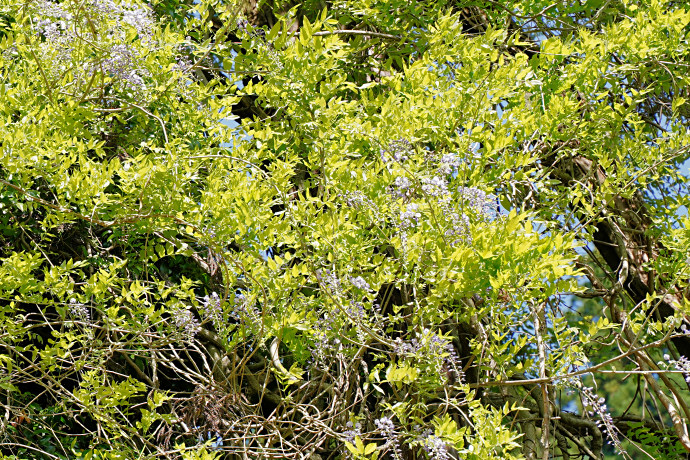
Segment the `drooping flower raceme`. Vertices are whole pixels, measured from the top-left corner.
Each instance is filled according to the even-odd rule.
[[[392,160],[398,163],[403,163],[408,159],[413,150],[411,142],[406,139],[401,138],[390,142],[386,148],[382,148],[380,152],[381,154],[381,159],[385,162]]]
[[[407,177],[403,176],[397,176],[393,184],[392,191],[394,197],[399,198],[409,198],[411,195],[411,181]]]
[[[457,191],[462,205],[466,207],[471,208],[474,212],[487,218],[491,218],[495,216],[495,204],[491,195],[488,195],[483,191],[475,187],[468,187],[460,186]]]
[[[210,296],[206,295],[203,299],[201,305],[201,310],[206,317],[210,319],[218,331],[222,327],[223,319],[223,311],[221,305],[221,300],[219,296],[216,292],[212,292]]]
[[[353,286],[359,289],[366,291],[371,291],[371,287],[370,286],[361,276],[356,276],[358,277],[351,277],[350,280]]]
[[[398,433],[395,430],[395,426],[392,420],[387,417],[382,417],[375,420],[374,423],[377,429],[379,430],[386,440],[384,448],[389,448],[392,450],[394,458],[397,460],[402,460],[402,452],[400,446],[400,441]]]
[[[450,456],[448,452],[448,446],[440,437],[430,434],[424,440],[424,448],[427,453],[431,459],[436,460],[450,460]]]
[[[405,229],[413,227],[416,227],[422,214],[418,212],[419,206],[415,203],[409,203],[406,208],[406,210],[400,214],[400,228],[404,230]]]
[[[439,174],[446,175],[452,174],[456,172],[460,164],[460,159],[456,155],[452,154],[444,154],[441,158],[439,163],[438,170]]]
[[[422,191],[426,194],[435,197],[439,197],[444,195],[448,192],[446,180],[438,176],[436,176],[430,179],[422,179]]]
[[[192,312],[181,305],[172,308],[170,312],[174,320],[176,326],[180,331],[182,333],[185,340],[192,340],[200,328],[200,325],[198,321],[194,316]]]
[[[684,356],[682,356],[677,360],[672,360],[668,354],[664,355],[666,361],[673,366],[678,370],[682,372],[686,382],[690,383],[690,360]]]
[[[608,436],[611,442],[619,452],[623,449],[618,435],[618,429],[614,424],[613,419],[607,408],[604,397],[599,397],[595,392],[593,388],[583,386],[581,389],[582,401],[585,408],[590,416],[595,416],[599,418],[596,423]]]
[[[118,44],[111,47],[109,55],[102,63],[104,70],[114,79],[126,82],[136,87],[141,87],[144,83],[143,78],[138,74],[143,71],[136,69],[135,58],[136,52],[131,46],[123,44]]]
[[[33,22],[32,27],[42,39],[40,45],[42,58],[58,65],[44,66],[47,74],[64,77],[64,72],[73,71],[77,82],[85,83],[91,81],[96,72],[102,72],[127,89],[141,89],[145,83],[145,79],[149,74],[142,62],[141,54],[131,43],[131,34],[136,33],[139,43],[149,48],[154,47],[153,34],[154,19],[152,14],[146,7],[127,2],[117,2],[110,0],[87,0],[83,2],[72,2],[56,3],[45,0],[40,0],[32,5]],[[103,51],[102,54],[90,53],[80,62],[75,61],[80,54],[77,50],[84,46]],[[102,29],[108,29],[108,33],[97,33]]]
[[[89,309],[84,305],[78,302],[75,298],[71,298],[69,302],[69,311],[71,316],[76,319],[82,321],[89,323],[91,321],[91,317]]]
[[[356,436],[361,436],[361,423],[358,422],[354,424],[349,420],[346,425],[347,430],[344,431],[343,434],[345,438],[345,441],[354,444]]]

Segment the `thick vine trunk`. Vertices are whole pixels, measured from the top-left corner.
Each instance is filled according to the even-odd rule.
[[[642,195],[639,191],[629,198],[615,196],[609,206],[601,211],[592,242],[601,255],[613,278],[612,294],[619,289],[624,290],[636,305],[646,301],[651,296],[660,297],[647,313],[660,321],[664,321],[674,315],[676,310],[673,304],[682,304],[683,298],[674,287],[665,285],[665,280],[644,265],[656,258],[660,251],[664,249],[660,242],[653,239],[648,233],[653,224],[647,215]],[[561,158],[553,162],[552,175],[568,187],[579,183],[589,184],[593,193],[603,185],[606,178],[606,172],[592,161],[582,156],[577,156],[569,159]],[[690,337],[683,335],[671,340],[680,355],[690,358]]]

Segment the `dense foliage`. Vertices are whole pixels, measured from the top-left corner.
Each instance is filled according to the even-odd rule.
[[[690,219],[687,215],[690,95],[690,10],[684,2],[665,0],[584,0],[578,2],[351,0],[289,2],[153,0],[148,4],[110,0],[1,0],[0,9],[0,451],[3,459],[132,458],[478,459],[683,458],[689,450],[690,312]]]

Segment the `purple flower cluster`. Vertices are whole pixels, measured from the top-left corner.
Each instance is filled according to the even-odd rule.
[[[366,337],[367,335],[364,329],[361,327],[366,318],[366,312],[364,307],[361,302],[351,301],[349,305],[346,310],[348,317],[355,327],[358,339],[361,342],[366,342]]]
[[[344,438],[345,436],[345,441],[354,444],[357,436],[361,437],[361,423],[357,422],[354,425],[352,421],[348,421],[346,425],[346,429],[343,433]]]
[[[353,286],[358,289],[369,292],[371,291],[371,287],[370,286],[361,276],[356,276],[358,277],[351,277],[350,280]]]
[[[581,391],[583,406],[590,416],[596,416],[600,419],[596,423],[608,436],[611,442],[616,448],[620,452],[622,448],[618,434],[618,430],[615,426],[605,403],[605,399],[597,395],[591,387],[582,386]]]
[[[86,306],[78,302],[74,297],[69,300],[69,313],[74,319],[89,323],[91,322],[91,318],[90,311]]]
[[[459,356],[456,351],[452,343],[446,343],[445,350],[448,355],[444,360],[447,367],[450,373],[454,374],[455,380],[458,382],[464,382],[464,373],[462,363]]]
[[[357,191],[347,192],[339,196],[344,199],[346,205],[351,208],[359,210],[362,209],[369,209],[377,217],[380,211],[376,203],[369,198],[360,190],[355,190]]]
[[[395,426],[392,420],[387,417],[382,417],[375,420],[374,423],[376,427],[381,433],[386,440],[386,444],[384,445],[384,449],[388,448],[392,449],[393,455],[396,460],[402,460],[402,452],[400,448],[400,442],[399,437],[395,430]]]
[[[356,191],[352,192],[348,192],[343,196],[346,203],[350,207],[357,209],[361,208],[367,200],[363,193],[360,191]]]
[[[421,192],[428,197],[434,197],[440,211],[439,218],[446,221],[444,233],[451,245],[464,244],[471,244],[472,238],[470,227],[470,215],[475,216],[483,221],[491,220],[496,214],[492,196],[475,187],[458,187],[459,201],[454,203],[448,188],[448,182],[441,174],[430,178],[421,178]],[[405,176],[397,176],[391,186],[391,192],[394,198],[401,198],[407,202],[404,209],[400,212],[398,225],[404,253],[408,235],[405,231],[418,226],[421,216],[419,204],[408,201],[412,198],[414,189],[411,180]],[[444,155],[441,163],[447,172],[458,163],[457,157],[450,155]]]
[[[472,236],[470,230],[470,221],[467,215],[455,212],[451,212],[448,214],[450,222],[450,228],[446,229],[445,235],[449,237],[454,238],[451,244],[455,245],[459,243],[470,244],[472,241]]]
[[[425,348],[430,354],[439,355],[445,351],[448,342],[429,330],[425,328],[421,333],[417,332],[416,337],[406,342],[399,338],[395,339],[395,346],[394,351],[398,354],[403,355],[416,353]]]
[[[73,20],[73,14],[58,4],[44,0],[37,4],[40,15],[34,18],[33,28],[36,33],[44,38],[45,42],[41,45],[43,48],[52,47],[56,50],[55,58],[59,63],[71,60],[73,49],[73,43],[76,38],[72,22]]]
[[[315,340],[314,346],[311,350],[312,356],[312,364],[325,364],[327,355],[335,351],[341,344],[339,339],[332,337],[335,321],[333,316],[328,312],[326,312],[323,318],[319,318],[313,328],[315,332],[314,336]]]
[[[464,374],[462,370],[462,363],[452,343],[444,339],[428,329],[424,329],[421,333],[417,333],[415,337],[407,341],[397,338],[394,341],[394,352],[400,356],[405,357],[417,356],[422,359],[427,363],[431,362],[436,364],[436,370],[442,381],[448,378],[449,373],[454,374],[455,380],[459,382],[464,379]],[[444,373],[442,367],[445,367],[446,371]]]
[[[365,315],[365,310],[363,305],[359,302],[350,302],[349,306],[346,311],[349,316],[353,319],[357,321],[363,319]]]
[[[429,433],[423,440],[423,444],[425,452],[427,453],[430,459],[435,460],[450,460],[451,458],[449,453],[447,444],[439,437]]]
[[[333,272],[327,269],[317,270],[317,277],[331,292],[336,293],[340,293],[342,289],[340,280],[335,272]]]
[[[426,194],[431,196],[438,197],[442,196],[448,193],[447,184],[446,180],[438,176],[436,176],[430,179],[422,179],[422,191]]]
[[[460,165],[460,159],[456,155],[452,154],[445,154],[441,157],[438,169],[439,174],[444,175],[454,174],[457,170]]]
[[[103,17],[110,17],[117,18],[121,22],[127,24],[135,29],[141,38],[147,37],[151,34],[151,30],[154,22],[151,12],[147,9],[138,7],[136,4],[125,2],[118,2],[111,0],[87,0],[84,5],[89,8],[94,12]]]
[[[44,19],[38,21],[34,26],[34,28],[38,34],[43,36],[47,41],[64,44],[64,43],[69,37],[68,32],[68,22],[65,20],[58,20]],[[60,16],[71,19],[71,14],[65,13]]]
[[[409,199],[412,195],[411,182],[407,177],[403,176],[398,176],[395,180],[392,187],[392,193],[395,198]]]
[[[218,331],[223,324],[223,310],[221,306],[221,300],[216,292],[212,292],[210,296],[206,295],[202,300],[201,305],[201,310],[206,318],[210,319]]]
[[[690,360],[684,356],[682,356],[677,360],[672,360],[669,355],[664,355],[664,359],[669,362],[669,364],[673,365],[676,369],[682,372],[686,382],[690,383]]]
[[[237,18],[236,22],[237,28],[237,29],[242,31],[246,31],[248,26],[249,26],[249,22],[244,18]]]
[[[174,320],[176,327],[180,330],[183,335],[183,338],[188,341],[192,340],[201,327],[191,311],[187,309],[182,305],[178,305],[169,311]]]
[[[140,87],[144,85],[144,81],[142,77],[137,74],[142,72],[136,69],[135,61],[136,52],[130,45],[118,44],[111,47],[107,58],[102,61],[103,68],[109,75],[115,79],[129,83],[135,87]]]
[[[151,35],[154,22],[153,16],[149,10],[127,2],[116,2],[112,0],[88,0],[80,3],[79,8],[87,13],[91,22],[98,22],[103,18],[113,18],[122,24],[126,24],[134,28],[142,39]],[[74,15],[58,3],[42,0],[37,3],[37,11],[41,16],[53,19],[37,19],[36,29],[49,41],[68,39],[72,40],[76,38],[71,23],[74,19]]]
[[[188,56],[184,55],[176,56],[176,64],[173,65],[172,70],[174,71],[178,71],[182,73],[186,73],[188,71],[192,68],[193,64]]]
[[[405,230],[409,228],[416,227],[422,214],[418,211],[420,206],[415,203],[408,203],[405,211],[400,214],[400,229]]]
[[[143,38],[144,36],[148,37],[151,33],[154,22],[150,11],[142,8],[138,8],[130,4],[126,7],[122,6],[126,4],[119,4],[123,22],[136,29],[138,34]]]
[[[458,194],[462,205],[471,209],[477,214],[486,218],[490,218],[495,217],[495,203],[492,195],[488,195],[483,191],[475,187],[462,187],[458,187]]]
[[[229,313],[230,317],[248,326],[254,326],[260,323],[261,319],[261,314],[245,295],[241,293],[236,294]]]
[[[35,5],[34,30],[45,39],[41,45],[47,56],[64,64],[54,71],[63,72],[67,67],[66,61],[71,60],[73,51],[76,45],[85,39],[97,49],[105,50],[105,56],[98,62],[87,64],[81,71],[78,79],[90,78],[95,69],[100,69],[115,79],[123,82],[129,87],[142,87],[147,73],[136,65],[140,57],[133,47],[125,43],[128,36],[128,28],[133,28],[144,45],[149,46],[153,44],[151,40],[154,21],[152,14],[147,8],[140,7],[132,3],[109,0],[87,0],[80,2],[74,14],[70,10],[69,2],[64,4],[43,0],[39,0]],[[101,27],[109,27],[108,33],[99,34],[95,31]],[[114,20],[116,27],[105,23],[109,20]]]

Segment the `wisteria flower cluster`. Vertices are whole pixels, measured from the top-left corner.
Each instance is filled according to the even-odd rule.
[[[376,221],[380,219],[380,210],[378,205],[373,200],[368,197],[360,190],[354,190],[356,191],[346,192],[339,195],[346,205],[351,208],[360,212],[357,213],[358,217],[366,214],[360,211],[370,211]]]
[[[415,337],[407,341],[398,338],[394,340],[394,352],[402,357],[418,357],[428,363],[434,363],[436,367],[436,371],[443,381],[446,379],[447,374],[443,372],[442,365],[445,366],[447,372],[452,374],[457,382],[461,382],[464,377],[461,361],[452,343],[444,339],[428,329],[424,329],[421,333],[417,332]]]
[[[445,225],[444,234],[451,245],[472,244],[471,225],[471,218],[481,221],[492,221],[497,215],[494,197],[476,187],[463,186],[457,187],[457,195],[449,189],[449,174],[456,174],[462,160],[455,154],[445,154],[438,160],[432,155],[430,161],[436,164],[436,171],[428,176],[422,174],[417,183],[409,177],[409,172],[394,174],[393,182],[389,187],[392,197],[403,201],[397,224],[402,242],[402,252],[405,253],[408,239],[408,230],[417,227],[422,216],[419,203],[414,202],[414,198],[423,198],[433,208],[440,210],[435,220]],[[382,149],[382,158],[395,160],[402,164],[407,158],[403,153],[409,144],[399,140],[396,148]]]
[[[456,174],[460,165],[460,159],[456,155],[452,154],[444,154],[441,158],[439,162],[438,169],[439,174],[443,175]]]
[[[409,199],[412,195],[412,184],[409,178],[405,176],[397,176],[393,183],[392,189],[392,193],[395,198]]]
[[[211,320],[216,330],[220,330],[223,326],[223,310],[221,306],[221,300],[219,296],[216,292],[212,292],[210,296],[206,295],[202,300],[201,305],[201,310],[206,318]]]
[[[450,211],[445,215],[449,217],[450,227],[445,232],[445,236],[452,238],[451,244],[456,245],[460,243],[469,244],[472,242],[472,237],[470,229],[470,220],[468,216],[454,211]]]
[[[400,446],[400,441],[399,436],[395,429],[395,424],[389,417],[382,417],[375,420],[374,423],[376,427],[381,433],[386,440],[384,447],[384,449],[391,449],[393,455],[396,460],[402,460],[402,452]]]
[[[322,270],[317,270],[317,276],[319,279],[332,293],[337,294],[341,292],[342,290],[341,282],[336,273],[328,269],[324,269]]]
[[[322,318],[319,318],[313,326],[315,342],[311,350],[311,364],[318,366],[322,366],[327,364],[327,357],[337,352],[341,345],[340,339],[336,338],[333,333],[335,326],[335,317],[327,311]]]
[[[678,370],[682,372],[686,382],[690,383],[690,360],[684,356],[680,356],[678,360],[671,359],[670,355],[666,354],[664,358],[669,364],[673,366]]]
[[[419,205],[415,203],[409,203],[407,206],[405,211],[401,212],[400,217],[400,229],[404,230],[415,227],[417,226],[421,217],[421,213],[419,211]]]
[[[362,429],[361,423],[358,422],[353,424],[352,420],[346,423],[346,429],[343,433],[344,438],[346,442],[353,444],[355,443],[355,437],[361,437],[361,427]]]
[[[116,44],[111,47],[109,53],[109,57],[104,60],[102,64],[105,71],[114,79],[126,82],[138,87],[143,86],[144,82],[143,78],[137,74],[141,71],[137,71],[135,61],[138,53],[131,46],[123,44]]]
[[[195,317],[192,312],[180,304],[171,309],[170,312],[176,326],[182,334],[184,340],[191,341],[199,330],[200,326],[199,322]]]
[[[434,197],[439,197],[443,196],[448,193],[447,185],[447,181],[443,178],[435,175],[432,179],[422,179],[422,191],[427,195]]]
[[[582,386],[580,390],[581,391],[583,406],[590,416],[600,418],[596,423],[608,436],[610,441],[616,448],[620,452],[622,449],[621,443],[618,434],[618,430],[613,423],[613,419],[608,410],[603,397],[599,397],[591,387]]]
[[[485,192],[475,187],[466,187],[460,186],[457,191],[463,206],[471,209],[478,215],[488,219],[495,217],[496,211],[496,204],[493,196],[489,195]]]
[[[369,284],[360,276],[356,276],[358,277],[351,277],[350,280],[353,286],[358,289],[368,292],[372,290]]]
[[[234,299],[230,306],[229,316],[239,322],[246,326],[253,327],[257,326],[261,320],[261,315],[248,295],[240,292],[235,294]]]
[[[77,320],[89,323],[91,322],[91,315],[88,307],[83,304],[79,303],[75,298],[71,298],[69,302],[69,312],[72,317]]]
[[[154,46],[153,35],[154,18],[147,8],[132,3],[107,0],[89,0],[72,5],[71,3],[56,3],[45,0],[35,3],[35,16],[33,20],[33,28],[42,40],[41,47],[46,58],[61,63],[60,67],[48,66],[47,70],[53,72],[62,72],[71,67],[81,70],[77,77],[82,81],[89,80],[96,71],[101,71],[117,82],[121,82],[128,88],[140,88],[144,86],[144,78],[150,74],[140,63],[141,57],[137,49],[126,42],[130,31],[135,32],[142,44],[148,47]],[[100,59],[85,62],[81,65],[73,61],[76,48],[85,43],[104,51]],[[107,34],[101,34],[96,31],[102,28],[110,29]]]
[[[432,433],[427,433],[427,436],[422,440],[424,449],[427,454],[428,454],[430,459],[435,460],[449,460],[451,459],[450,455],[448,451],[448,445],[441,438],[437,436]]]

